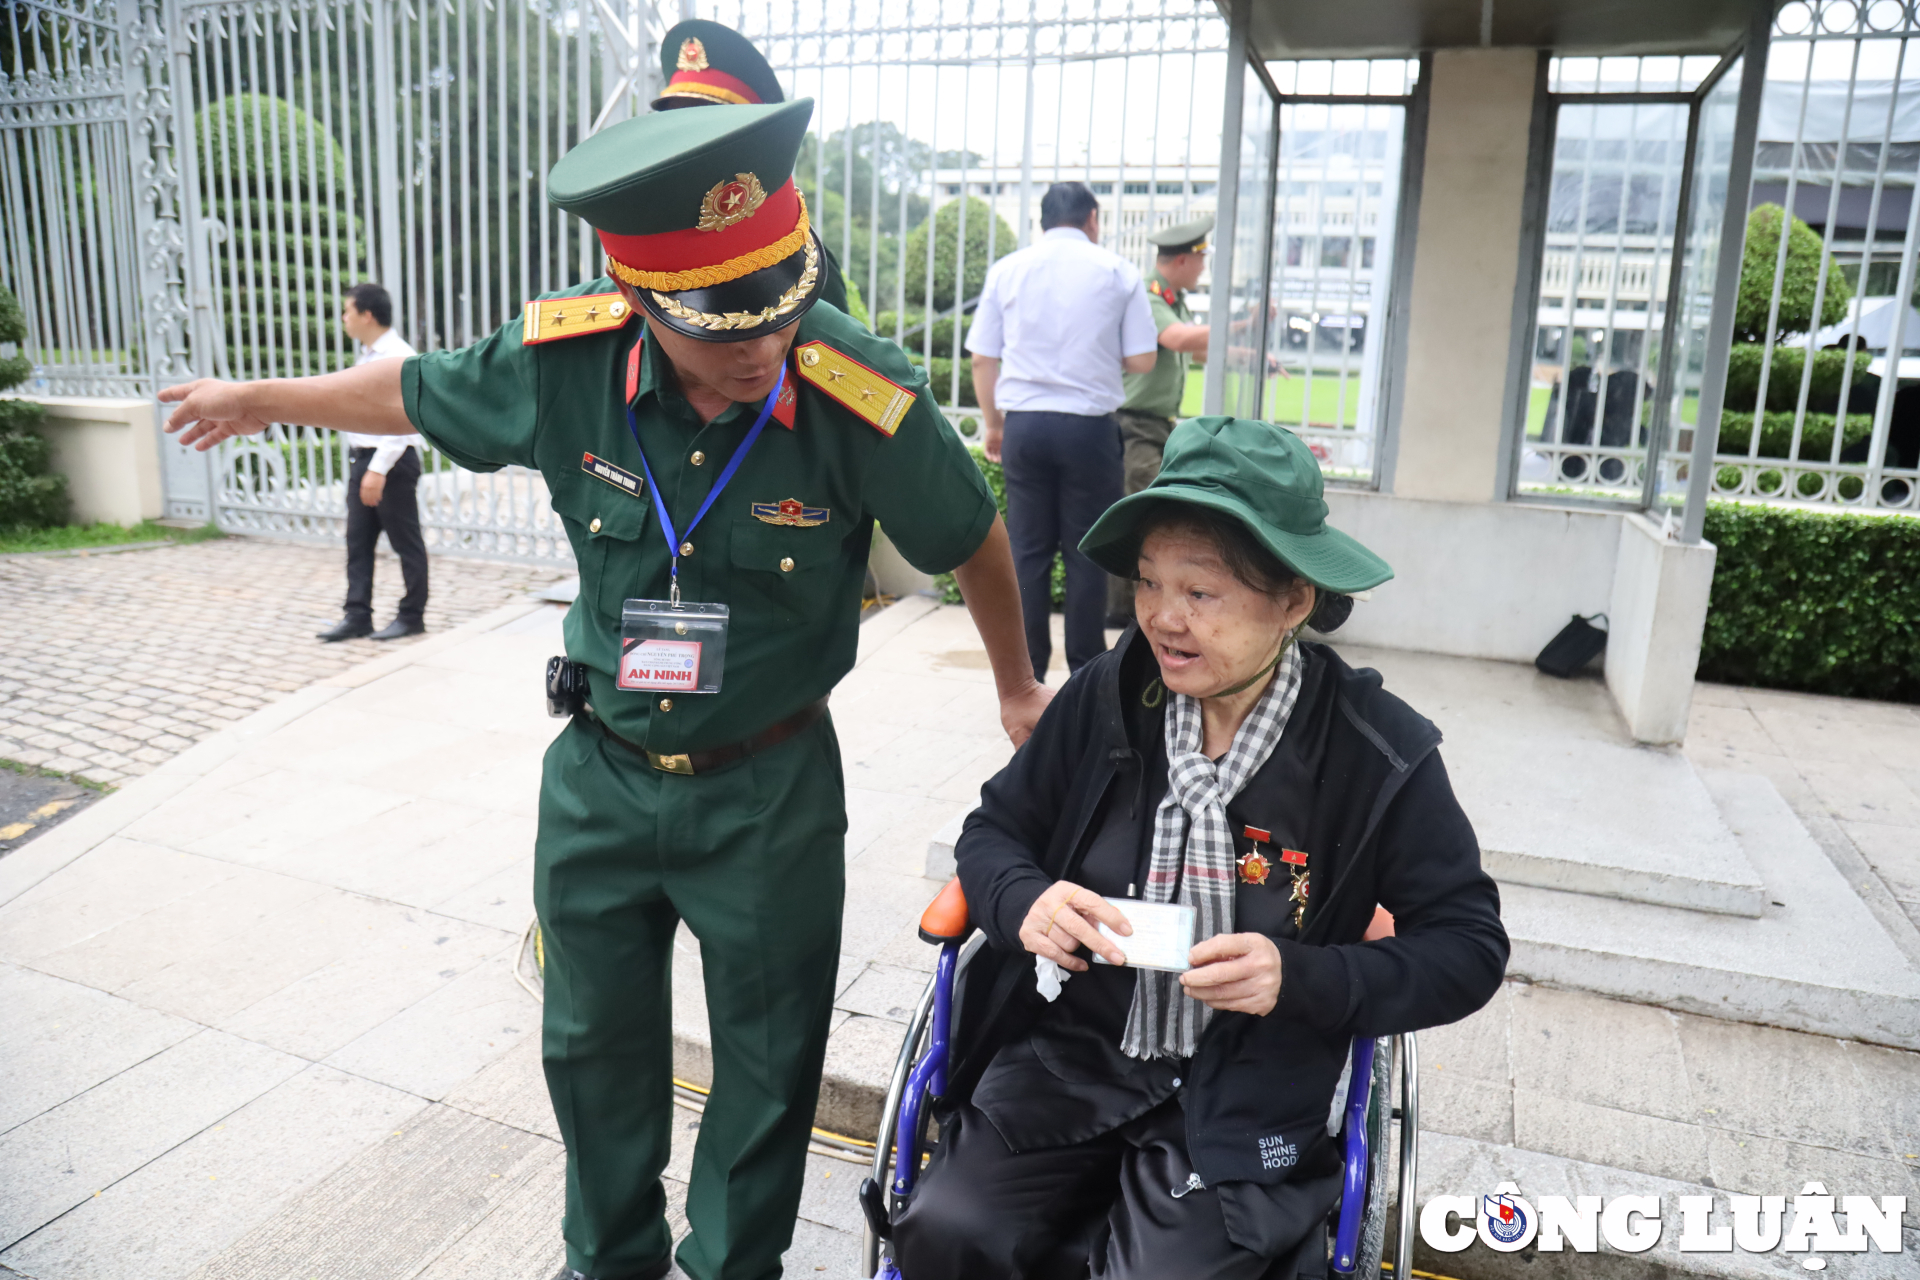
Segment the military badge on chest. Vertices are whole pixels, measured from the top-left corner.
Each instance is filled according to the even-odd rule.
[[[1243,836],[1257,846],[1237,860],[1240,881],[1253,885],[1265,884],[1273,871],[1273,862],[1267,850],[1274,844],[1271,831],[1249,825],[1243,828]],[[1290,872],[1290,899],[1293,905],[1293,922],[1297,931],[1302,927],[1310,891],[1310,874],[1308,870],[1308,854],[1300,850],[1279,848],[1278,859]]]

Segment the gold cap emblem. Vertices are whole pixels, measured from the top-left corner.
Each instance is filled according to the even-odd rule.
[[[677,71],[703,71],[710,67],[702,41],[691,37],[684,40],[677,58],[676,67]]]
[[[736,173],[735,179],[717,184],[704,195],[697,227],[701,231],[718,231],[731,226],[753,215],[766,200],[766,193],[757,176],[749,172]]]

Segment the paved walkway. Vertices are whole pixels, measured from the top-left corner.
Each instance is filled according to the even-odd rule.
[[[323,646],[313,636],[340,618],[345,569],[339,549],[231,536],[214,541],[134,551],[0,557],[0,653],[0,758],[111,785],[145,773],[207,735],[296,690],[374,657],[382,647],[367,639]],[[437,557],[432,560],[428,632],[444,631],[570,572],[570,566],[536,567]],[[376,571],[375,614],[380,625],[391,618],[400,593],[399,561],[382,549]]]
[[[1733,686],[1697,684],[1685,754],[1701,767],[1739,770],[1767,776],[1814,837],[1842,869],[1870,868],[1879,885],[1868,888],[1869,906],[1875,905],[1880,885],[1920,927],[1920,707]]]
[[[552,736],[535,675],[557,644],[559,610],[521,603],[319,681],[198,745],[0,861],[0,1004],[14,1029],[0,1045],[0,1272],[46,1280],[546,1280],[558,1262],[562,1157],[537,1063],[538,1007],[512,976],[530,907],[530,860],[539,756]],[[1461,1192],[1472,1160],[1536,1152],[1615,1194],[1667,1177],[1697,1192],[1793,1194],[1803,1178],[1824,1178],[1836,1194],[1920,1193],[1920,1055],[1516,984],[1460,1026],[1426,1033],[1422,1085],[1434,1191]],[[860,662],[833,700],[849,780],[848,907],[823,1122],[858,1133],[932,957],[911,926],[937,884],[921,876],[929,836],[972,803],[978,784],[1006,758],[984,656],[963,611],[912,600],[863,625]],[[848,1280],[858,1272],[857,1165],[813,1156],[787,1273]],[[706,1079],[697,944],[683,937],[674,982],[678,1074]],[[677,1213],[699,1117],[686,1111],[667,1183]],[[1836,1258],[1839,1275],[1894,1275]],[[1369,652],[1394,684],[1394,654]]]
[[[537,673],[559,644],[560,609],[522,605],[310,686],[177,758],[0,862],[0,1003],[27,1032],[0,1047],[0,1265],[42,1280],[407,1276],[545,1280],[557,1262],[561,1155],[537,1062],[538,1007],[511,974],[529,914],[538,761],[556,726],[545,714]],[[1009,755],[984,658],[963,612],[911,600],[863,626],[861,664],[834,698],[850,789],[849,903],[832,1051],[858,1079],[892,1058],[923,977],[911,923],[938,886],[919,875],[928,839]],[[857,1266],[856,1164],[816,1155],[788,1272],[850,1278]],[[685,937],[675,982],[682,1076],[706,1080],[697,945]],[[867,1096],[856,1092],[822,1119],[856,1127]],[[689,1153],[681,1150],[668,1174],[678,1204]]]

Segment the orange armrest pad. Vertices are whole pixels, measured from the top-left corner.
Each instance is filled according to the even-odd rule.
[[[962,939],[969,931],[969,913],[964,891],[957,876],[946,885],[922,914],[919,925],[919,934],[924,941],[937,944]]]

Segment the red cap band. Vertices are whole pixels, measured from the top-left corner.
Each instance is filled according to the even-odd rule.
[[[663,97],[677,96],[676,93],[732,104],[759,104],[763,101],[744,81],[710,67],[702,70],[678,71],[673,75],[663,93]]]
[[[648,235],[618,235],[602,230],[597,234],[614,265],[628,269],[619,275],[634,286],[669,291],[706,287],[731,280],[781,261],[804,245],[807,225],[804,204],[792,179],[767,197],[751,215],[714,231],[687,229]]]

